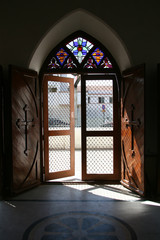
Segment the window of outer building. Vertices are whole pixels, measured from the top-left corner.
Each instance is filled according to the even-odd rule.
[[[111,103],[112,105],[113,101],[113,97],[109,97],[109,103]]]
[[[105,101],[104,97],[98,97],[98,103],[104,103],[105,102],[104,99]]]

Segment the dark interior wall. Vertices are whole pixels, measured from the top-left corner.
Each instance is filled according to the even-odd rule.
[[[4,65],[8,65],[8,63],[14,63],[26,67],[32,54],[38,43],[49,29],[61,18],[66,14],[78,8],[82,8],[92,13],[103,20],[105,22],[117,33],[124,42],[130,54],[134,66],[135,65],[144,62],[151,64],[154,64],[160,61],[159,50],[158,52],[160,39],[159,28],[160,21],[159,14],[160,4],[158,0],[148,1],[141,1],[137,0],[131,1],[124,0],[120,1],[116,0],[111,1],[95,0],[91,1],[87,0],[81,0],[80,2],[72,0],[66,1],[55,1],[51,0],[41,1],[36,0],[34,1],[24,1],[16,0],[14,1],[1,1],[0,14],[1,21],[0,22],[1,35],[0,42],[0,63]]]
[[[24,1],[17,0],[13,1],[1,1],[0,12],[0,63],[3,67],[5,72],[7,72],[8,64],[12,64],[27,68],[31,57],[39,42],[50,28],[65,15],[78,8],[81,8],[90,12],[104,21],[117,33],[124,43],[130,55],[133,66],[143,63],[146,63],[146,79],[145,83],[146,91],[146,105],[147,107],[145,112],[146,122],[146,145],[145,150],[148,161],[148,170],[153,164],[156,166],[158,147],[157,149],[157,113],[158,105],[156,104],[157,82],[157,65],[160,61],[160,30],[159,32],[160,22],[159,12],[160,8],[160,2],[156,0],[150,1],[136,0],[132,1],[124,0],[120,1],[116,0],[109,1],[99,0],[88,0],[74,1],[76,0],[60,1],[47,0],[45,1],[32,0]],[[155,171],[153,169],[153,177]],[[155,181],[151,184],[155,185]]]

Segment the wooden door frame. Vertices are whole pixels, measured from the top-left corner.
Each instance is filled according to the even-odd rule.
[[[73,131],[74,125],[74,86],[73,79],[69,78],[54,76],[48,75],[44,75],[43,84],[43,100],[45,104],[45,108],[43,109],[44,129],[44,156],[45,176],[46,180],[50,180],[60,178],[66,177],[73,176],[75,172],[74,145],[75,138],[74,137],[74,129]],[[62,81],[70,84],[70,129],[68,130],[48,130],[48,81],[58,82]],[[49,173],[49,150],[48,146],[49,144],[48,137],[51,136],[66,136],[70,136],[70,151],[71,155],[70,162],[71,163],[70,170],[67,170],[59,172],[53,173]]]
[[[115,153],[116,157],[117,156],[120,156],[121,147],[120,146],[120,132],[121,134],[120,116],[120,74],[113,72],[108,74],[104,74],[104,72],[99,72],[92,72],[90,76],[93,78],[92,76],[95,75],[97,76],[98,75],[105,79],[109,79],[114,81],[115,82],[114,87],[114,93],[117,88],[117,95],[118,103],[117,107],[115,103],[114,102],[115,108],[114,112],[115,111],[117,111],[117,116],[118,118],[116,124],[117,122],[117,129],[118,135],[117,139],[115,138],[118,143],[119,140],[119,145]],[[44,138],[45,140],[44,133],[44,117],[43,113],[44,111],[43,107],[44,101],[43,103],[44,93],[44,76],[47,75],[51,75],[51,73],[45,72],[41,75],[41,104],[42,108],[41,106],[42,129],[41,136],[42,152],[41,150],[42,167],[43,171],[42,172],[42,181],[46,182],[45,181],[45,164],[44,145]],[[116,174],[117,178],[117,180],[116,180],[111,177],[107,179],[109,180],[105,180],[105,182],[114,183],[120,183],[121,170],[121,162],[120,157],[119,158],[119,164],[118,162],[116,166],[119,168],[120,173],[118,173]],[[90,73],[88,73],[80,72],[76,72],[77,74],[81,74],[81,77]],[[75,71],[71,72],[72,71],[66,71],[65,74],[70,74],[75,73]],[[101,178],[95,181],[99,181],[99,180],[104,182],[103,177],[99,177]],[[83,120],[81,119],[82,124],[84,124],[84,117]],[[65,73],[60,71],[59,74],[63,74]],[[83,112],[81,112],[81,117],[83,114]],[[58,73],[54,73],[52,74],[56,74]],[[82,144],[84,144],[83,142],[82,140]],[[82,125],[81,128],[82,130]]]
[[[88,181],[91,180],[99,181],[120,182],[121,172],[121,167],[120,146],[120,97],[118,89],[117,80],[115,76],[113,75],[99,75],[95,73],[95,74],[90,75],[84,74],[82,75],[81,84],[82,88],[81,90],[83,97],[84,100],[81,103],[82,110],[81,115],[82,121],[81,119],[82,124],[81,128],[82,134],[82,180]],[[113,129],[112,131],[87,131],[86,128],[86,93],[85,80],[112,80],[113,82],[113,120],[114,124]],[[113,146],[113,154],[114,152],[113,160],[115,165],[114,166],[114,174],[88,174],[86,172],[86,137],[89,136],[112,136],[114,141]],[[82,101],[82,97],[81,96],[81,101]]]

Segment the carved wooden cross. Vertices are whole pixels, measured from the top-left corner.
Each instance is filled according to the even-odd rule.
[[[27,105],[26,103],[23,109],[25,113],[25,117],[24,120],[19,119],[21,118],[17,119],[16,124],[19,129],[22,125],[23,126],[25,127],[25,148],[24,153],[27,157],[28,155],[28,142],[27,133],[27,129],[28,125],[29,125],[31,124],[33,128],[34,124],[34,118],[31,119],[33,120],[28,120],[27,112],[29,109]]]
[[[135,155],[134,146],[134,127],[138,127],[139,128],[141,124],[141,123],[140,119],[134,120],[134,112],[135,108],[133,104],[131,104],[131,120],[130,122],[127,118],[125,121],[126,121],[126,125],[127,129],[129,126],[131,129],[131,145],[132,157],[136,156]]]

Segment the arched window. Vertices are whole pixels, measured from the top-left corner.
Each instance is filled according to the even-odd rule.
[[[89,35],[82,31],[78,31],[68,37],[55,47],[48,56],[43,65],[43,71],[48,72],[55,72],[59,71],[64,72],[74,72],[72,71],[81,72],[115,72],[118,67],[115,61],[112,56],[106,48],[99,42]]]

